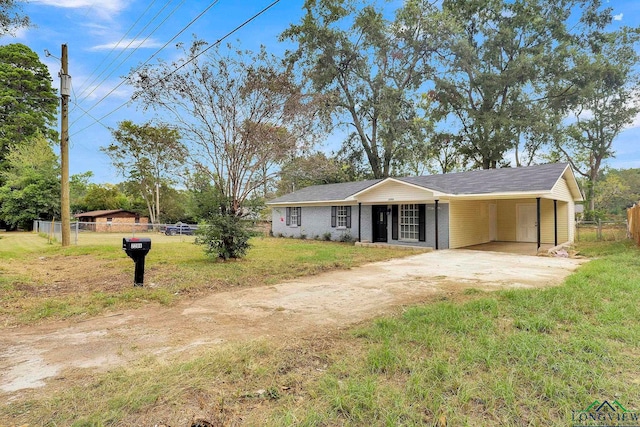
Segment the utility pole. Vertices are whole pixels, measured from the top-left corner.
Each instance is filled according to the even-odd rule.
[[[69,143],[68,120],[68,111],[70,91],[70,82],[71,78],[68,74],[68,62],[67,45],[62,43],[62,53],[61,60],[62,68],[60,74],[61,83],[60,87],[61,97],[61,138],[60,145],[61,167],[61,215],[62,247],[70,246],[70,202],[69,179]]]

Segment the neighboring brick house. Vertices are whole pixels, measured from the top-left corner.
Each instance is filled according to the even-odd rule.
[[[145,224],[149,224],[148,217],[141,217],[138,213],[120,209],[115,210],[104,210],[92,211],[74,215],[80,223],[81,229],[99,232],[132,232],[132,226],[140,227]]]

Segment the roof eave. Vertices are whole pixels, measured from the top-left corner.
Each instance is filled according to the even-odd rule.
[[[281,206],[289,206],[312,205],[321,205],[334,204],[332,205],[341,204],[348,204],[350,200],[348,199],[338,199],[336,200],[320,200],[298,201],[272,202],[267,202],[266,205],[268,206],[272,206],[276,207]]]
[[[535,191],[517,192],[504,192],[482,193],[456,194],[449,197],[452,200],[472,200],[495,199],[506,199],[529,198],[535,198],[539,197],[544,198],[551,195],[551,191],[539,191]]]

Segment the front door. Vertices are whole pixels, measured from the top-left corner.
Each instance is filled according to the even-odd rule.
[[[387,242],[387,205],[373,205],[372,208],[373,242]]]
[[[516,204],[517,218],[517,241],[522,242],[537,242],[537,206],[534,204]]]

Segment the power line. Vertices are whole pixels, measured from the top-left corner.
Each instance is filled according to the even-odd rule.
[[[142,18],[149,10],[156,1],[157,0],[153,0],[149,6],[145,10],[131,26],[118,42],[113,46],[109,52],[92,72],[86,80],[88,81],[114,51],[133,29]],[[157,17],[173,0],[169,0],[138,33],[133,38],[124,49],[127,49],[137,38]],[[80,94],[81,97],[99,77],[103,75],[109,68],[120,56],[124,52],[121,50],[119,54],[106,66],[104,70],[89,83],[85,87]],[[85,97],[86,99],[92,92]]]
[[[134,49],[132,49],[129,53],[108,75],[82,99],[86,99],[102,85],[117,69],[117,67],[121,65],[135,53],[167,20],[184,4],[185,0],[183,0],[139,43]],[[165,5],[134,37],[127,45],[109,64],[102,73],[95,78],[85,89],[83,92],[89,89],[91,84],[92,84],[109,69],[114,62],[135,42],[138,37],[158,16],[167,6],[173,2],[173,0],[169,0]]]
[[[199,19],[215,5],[220,1],[216,0],[208,6],[197,16],[184,27],[175,35],[159,49],[153,54],[143,63],[136,68],[132,73],[134,73],[139,70],[156,56],[160,52],[164,49]],[[127,77],[117,85],[97,102],[87,110],[90,111],[98,105],[105,99],[121,86],[127,81],[131,79]],[[84,116],[83,114],[71,124],[71,126]],[[127,58],[131,56],[130,54]],[[179,6],[183,4],[181,3]],[[168,19],[168,17],[164,20]],[[162,25],[163,21],[160,25]]]
[[[224,40],[263,14],[278,3],[281,1],[279,0],[275,0],[270,4],[223,36],[208,47],[183,64],[178,67],[163,78],[166,79],[187,65],[212,48],[218,45]],[[127,101],[95,121],[104,126],[100,121],[111,115],[125,106],[130,102]],[[93,126],[95,123],[89,125],[71,135],[71,137]],[[152,87],[160,83],[162,79],[160,79],[150,86]],[[134,71],[137,71],[140,67]]]

